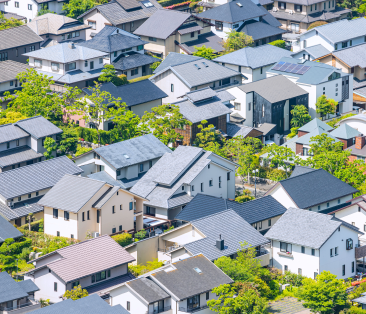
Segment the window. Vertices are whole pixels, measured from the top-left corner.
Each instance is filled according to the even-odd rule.
[[[59,69],[59,63],[53,63],[52,61],[51,65],[51,69],[54,71],[58,71]]]
[[[355,226],[355,222],[352,222],[352,225]]]
[[[39,194],[38,190],[36,193],[36,196],[40,195]]]
[[[53,218],[59,219],[58,218],[58,209],[54,208],[53,209]]]
[[[191,186],[191,191],[194,192],[194,185]],[[366,225],[365,224],[365,226],[366,226]]]
[[[227,175],[227,181],[231,180],[230,179],[230,172],[228,172]]]
[[[312,249],[311,252],[312,255],[315,256],[315,249]]]
[[[112,228],[112,233],[116,233],[116,228]]]
[[[305,247],[303,246],[301,246],[301,253],[305,254]]]
[[[205,191],[204,190],[204,186],[202,182],[201,184],[201,192]]]
[[[292,253],[292,244],[283,242],[280,242],[280,250],[281,252]]]
[[[149,41],[153,41],[156,42],[157,40],[157,38],[151,37],[148,38]]]
[[[286,9],[286,3],[284,2],[278,2],[278,5],[279,9],[284,9],[282,10]]]
[[[138,68],[135,68],[131,70],[131,76],[139,75],[138,74]]]
[[[314,272],[314,278],[315,280],[318,275],[318,273],[316,272]]]
[[[85,212],[83,212],[82,215],[82,221],[85,221]]]
[[[195,37],[194,36],[194,32],[191,32],[190,35],[191,38]]]
[[[313,11],[313,6],[311,4],[310,9],[310,11]]]
[[[32,10],[32,5],[30,4],[28,4],[28,10]]]
[[[134,27],[134,22],[132,20],[131,25],[131,29],[135,28]]]
[[[209,300],[209,292],[206,292],[206,300]]]
[[[302,275],[302,269],[300,268],[298,268],[298,274],[301,275]]]
[[[139,166],[140,172],[143,172],[144,170],[144,166],[142,162]]]
[[[264,110],[265,112],[264,108],[264,104],[262,104],[262,117],[264,117]]]
[[[193,309],[198,309],[200,306],[200,295],[196,295],[192,297],[187,299],[187,305],[188,311],[195,310]]]
[[[28,198],[31,198],[31,194],[28,194]]]
[[[306,48],[307,44],[307,41],[305,39],[303,42],[303,48]]]
[[[94,21],[88,21],[88,25],[91,26],[91,27],[94,31],[96,28],[96,22]]]
[[[319,204],[318,207],[318,212],[320,210],[321,206]]]
[[[209,180],[209,186],[213,186],[213,180]]]
[[[19,8],[19,2],[16,1],[15,3],[15,7],[18,8]],[[55,291],[57,291],[56,289]]]
[[[35,46],[33,45],[34,46],[30,46],[30,51],[35,51]]]
[[[251,111],[251,102],[249,102],[248,105],[248,111]]]
[[[143,45],[139,45],[138,47],[137,45],[137,51],[140,51],[144,49],[144,46]]]
[[[241,104],[236,102],[234,104],[234,109],[237,110],[241,110]]]
[[[57,282],[54,282],[54,291],[57,292]]]
[[[171,92],[174,92],[174,84],[171,84]]]
[[[68,211],[64,211],[64,220],[68,221],[69,219],[69,212]]]
[[[219,188],[221,188],[221,176],[219,176]]]
[[[99,64],[103,64],[103,58],[99,58]]]
[[[74,62],[66,64],[66,71],[68,71],[76,69],[76,62]]]
[[[182,190],[184,191],[184,186],[182,186]]]
[[[325,11],[326,7],[326,2],[324,2],[323,10],[324,9]]]
[[[101,222],[100,221],[100,210],[97,210],[97,223]]]
[[[210,169],[210,164],[208,164],[208,169]]]
[[[86,67],[88,67],[88,60],[85,60],[84,65]]]
[[[115,211],[115,206],[112,206],[112,212],[114,215]]]
[[[119,226],[119,231],[122,231],[122,225]]]
[[[342,48],[346,48],[348,46],[348,42],[346,41],[344,42],[342,42]]]
[[[57,231],[57,237],[60,237],[60,233],[61,232]]]
[[[346,249],[349,250],[353,249],[353,240],[350,238],[346,240]]]
[[[215,29],[219,31],[222,31],[223,29],[223,23],[219,21],[215,21]]]
[[[288,271],[288,265],[284,265],[284,271]]]
[[[263,221],[259,222],[259,229],[262,229],[262,222]]]
[[[342,265],[342,276],[345,276],[345,265]]]
[[[330,249],[330,257],[333,257],[333,249]]]
[[[120,176],[121,172],[120,170],[117,170],[117,176]]]
[[[90,68],[91,70],[94,69],[94,61],[90,61]]]
[[[338,44],[335,44],[335,50],[339,49],[338,48]]]
[[[121,203],[120,208],[121,211],[123,208]]]
[[[153,167],[152,166],[152,160],[150,160],[149,163],[149,168]]]
[[[74,235],[72,234],[71,233],[71,238],[74,239]]]
[[[13,86],[14,85],[14,81],[10,81],[10,86]]]
[[[72,290],[75,286],[76,288],[79,284],[79,281],[76,281],[72,283]]]
[[[335,249],[335,256],[339,255],[338,254],[338,247],[335,247],[334,251]]]
[[[133,210],[133,202],[129,202],[129,210]]]
[[[268,222],[268,227],[272,226],[271,225],[271,219],[269,219]]]
[[[126,307],[129,312],[130,310],[130,301],[127,301],[127,306]]]
[[[354,262],[352,262],[351,267],[351,272],[354,273],[355,269],[354,268],[355,264],[354,266]]]
[[[328,8],[330,8],[331,4],[330,0],[329,3]]]
[[[96,280],[97,282],[102,280],[106,279],[106,271],[101,271],[103,272],[100,272],[96,274]]]
[[[42,61],[38,59],[36,59],[34,60],[35,66],[36,67],[42,67]]]
[[[18,201],[21,201],[21,197],[18,197]]]
[[[295,5],[295,11],[298,12],[302,12],[302,5]]]
[[[350,46],[352,46],[352,40],[350,40]]]

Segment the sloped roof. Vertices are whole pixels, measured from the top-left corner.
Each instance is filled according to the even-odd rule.
[[[6,239],[11,238],[15,239],[23,236],[23,234],[15,227],[9,222],[1,215],[0,216],[0,243],[4,242]],[[1,278],[0,281],[1,283]]]
[[[114,186],[119,186],[125,188],[120,180],[116,180],[111,177],[106,171],[98,171],[100,172],[93,173],[88,175],[87,177],[92,179],[97,180],[103,181]]]
[[[14,48],[16,47],[28,45],[42,42],[44,39],[39,36],[30,28],[26,25],[16,27],[0,30],[0,51],[2,50]]]
[[[8,220],[8,221],[27,216],[31,213],[36,214],[34,213],[42,212],[44,208],[36,203],[42,198],[42,196],[38,196],[33,198],[24,200],[20,202],[16,202],[11,208],[9,207],[5,204],[1,202],[0,203],[0,214]]]
[[[16,126],[13,124],[3,124],[5,125],[0,125],[0,143],[3,143],[22,138],[30,136],[29,135],[29,134],[20,128]]]
[[[181,42],[178,46],[188,53],[192,54],[195,50],[195,47],[202,47],[204,44],[206,47],[210,47],[213,49],[217,52],[222,52],[224,49],[222,45],[222,38],[221,38],[214,33],[214,32],[211,31],[203,34],[200,34],[196,40],[189,41],[182,43]]]
[[[308,132],[308,133],[312,131],[318,127],[320,127],[326,131],[329,132],[334,129],[333,128],[324,122],[317,118],[314,118],[314,119],[304,125],[297,130],[299,131]]]
[[[17,121],[14,125],[20,128],[31,135],[33,138],[38,139],[52,135],[59,134],[63,132],[63,131],[51,122],[43,117],[44,116],[36,116],[34,117],[25,119]]]
[[[252,127],[241,125],[243,124],[231,123],[227,123],[227,127],[226,134],[230,137],[242,136],[245,137],[249,135],[253,130],[258,131],[255,133],[259,133],[258,136],[263,134],[264,133]]]
[[[299,55],[301,55],[304,51],[311,55],[315,60],[332,52],[330,51],[320,44],[312,46],[308,47],[307,47],[295,53],[292,53],[292,56]]]
[[[160,59],[153,57],[149,55],[139,53],[134,51],[130,51],[130,52],[125,53],[118,56],[112,63],[116,70],[120,70],[122,71],[134,68],[152,64],[155,62],[160,61]]]
[[[295,165],[295,167],[291,174],[290,178],[296,177],[296,176],[304,174],[310,172],[315,171],[316,169],[309,167],[305,166]]]
[[[265,38],[282,34],[286,32],[286,30],[281,29],[281,28],[270,25],[269,24],[253,20],[249,20],[251,21],[245,21],[241,27],[239,27],[238,31],[244,32],[246,34],[252,37],[254,39],[252,40],[257,40]]]
[[[330,134],[336,138],[346,139],[350,139],[360,135],[361,133],[357,130],[345,123],[344,123],[339,126],[339,127],[332,131],[331,132]]]
[[[330,133],[325,130],[321,127],[318,127],[316,128],[310,132],[300,137],[299,136],[295,143],[306,145],[310,145],[313,141],[310,139],[318,135],[325,134],[329,137],[333,139],[335,142],[339,142],[339,139],[338,139],[331,134],[333,133]]]
[[[335,57],[339,59],[345,63],[350,67],[353,67],[358,66],[362,68],[366,68],[366,52],[365,54],[366,47],[366,43],[342,49],[338,51],[334,51],[333,54]]]
[[[147,302],[150,304],[170,297],[171,296],[158,285],[155,282],[148,278],[140,278],[133,280],[129,281],[126,285],[131,288],[140,296]]]
[[[155,70],[154,73],[157,73],[171,66],[174,66],[192,61],[203,59],[202,57],[199,57],[191,55],[182,54],[173,52],[169,52],[167,56]]]
[[[32,67],[26,64],[10,60],[8,60],[0,62],[0,83],[5,82],[13,80],[15,80],[18,73],[23,72],[24,72],[28,69],[31,69]]]
[[[0,167],[3,168],[7,166],[16,164],[41,157],[43,157],[43,153],[38,153],[28,146],[22,146],[16,148],[0,151]]]
[[[92,79],[99,77],[102,73],[103,68],[98,68],[90,71],[75,70],[66,72],[64,75],[60,74],[55,74],[51,72],[47,72],[37,69],[37,72],[46,75],[51,78],[55,81],[62,83],[69,84]]]

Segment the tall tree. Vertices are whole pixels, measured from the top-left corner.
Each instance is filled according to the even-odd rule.
[[[269,160],[270,158],[271,164],[270,162],[271,167],[281,167],[285,170],[287,179],[288,177],[288,172],[297,161],[295,153],[289,148],[284,146],[278,146],[275,144],[273,144],[266,147],[266,148],[268,155]]]
[[[82,289],[80,284],[79,286],[75,286],[72,290],[68,290],[64,293],[63,297],[67,299],[77,300],[88,296],[88,292],[86,289]]]
[[[216,131],[213,124],[206,125],[208,124],[207,120],[203,120],[200,122],[202,123],[197,126],[200,130],[200,132],[196,134],[196,138],[194,141],[194,145],[205,149],[206,147],[212,143],[218,142],[217,143],[221,142],[221,138],[220,134]]]
[[[296,107],[295,105],[291,111],[292,117],[291,122],[291,126],[294,127],[300,128],[301,127],[312,120],[311,116],[309,115],[308,110],[304,105],[297,105]]]
[[[23,25],[23,22],[20,20],[13,18],[7,19],[9,18],[5,18],[4,14],[0,12],[0,30],[2,30],[19,26]]]
[[[53,153],[54,152],[56,151],[57,147],[56,141],[52,138],[50,137],[46,137],[44,141],[44,148],[47,150],[43,153],[46,159],[47,160],[52,159],[54,158]]]
[[[105,64],[101,74],[98,79],[99,82],[112,82],[115,86],[119,86],[123,85],[128,84],[127,77],[125,76],[123,76],[124,79],[120,78],[122,77],[117,76],[115,68],[112,64]]]
[[[202,57],[206,59],[211,60],[217,57],[216,56],[215,54],[217,52],[212,48],[211,47],[207,47],[204,45],[203,45],[200,47],[194,46],[195,51],[193,53],[194,56]]]
[[[65,11],[65,15],[71,18],[77,19],[78,15],[79,16],[96,5],[96,1],[94,0],[68,0],[70,1],[64,3],[63,6],[63,11]]]
[[[77,150],[78,139],[78,135],[77,130],[71,127],[64,127],[66,128],[62,128],[63,132],[61,135],[61,139],[58,148],[63,154],[74,154]]]
[[[343,149],[343,143],[340,141],[338,141],[331,137],[326,133],[322,133],[324,134],[317,135],[310,138],[310,151],[313,155],[317,155],[323,153],[328,154],[326,153],[333,152],[341,152]]]
[[[225,51],[225,53],[230,53],[246,47],[248,46],[252,46],[254,42],[252,37],[242,32],[238,32],[235,30],[230,31],[232,32],[227,32],[227,39],[222,42],[222,45]]]
[[[318,113],[321,115],[322,119],[328,114],[335,114],[338,103],[333,99],[328,99],[325,95],[321,95],[317,100],[316,105],[315,103],[316,109],[316,113]]]

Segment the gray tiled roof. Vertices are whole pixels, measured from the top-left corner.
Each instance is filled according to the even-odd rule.
[[[136,52],[132,51],[125,54],[122,54],[112,62],[112,64],[115,68],[116,70],[120,70],[122,71],[134,68],[152,64],[156,62],[161,60],[149,55],[143,54]]]
[[[157,73],[171,66],[174,66],[192,61],[196,61],[204,58],[200,57],[199,57],[191,55],[182,54],[173,52],[169,52],[165,59],[164,59],[158,67],[153,73]]]
[[[143,299],[148,303],[150,304],[170,297],[170,295],[160,287],[153,281],[151,279],[145,278],[138,278],[127,283],[127,286],[131,288]]]
[[[171,264],[176,269],[172,271],[167,271],[163,270],[155,273],[152,275],[159,285],[160,283],[180,300],[186,299],[192,296],[209,291],[222,284],[228,284],[233,283],[232,279],[219,269],[217,266],[204,256],[202,254],[181,260]],[[195,268],[201,269],[201,273],[195,272]]]
[[[324,244],[338,228],[342,225],[349,227],[348,224],[346,225],[340,220],[333,219],[333,216],[296,208],[289,208],[272,227],[265,235],[266,238],[290,243],[317,249],[321,248]]]
[[[179,27],[177,31],[181,35],[187,34],[195,31],[199,31],[203,30],[203,27],[199,25],[195,22],[191,22],[191,23],[184,24],[180,27]]]
[[[98,148],[94,150],[97,153],[116,169],[118,169],[150,160],[161,157],[165,153],[171,153],[171,150],[152,134],[148,134],[146,135],[127,140]]]
[[[333,128],[329,126],[329,125],[317,118],[314,118],[314,119],[304,125],[297,130],[299,131],[308,132],[308,133],[319,127],[320,127],[326,131],[329,132],[334,129]]]
[[[88,291],[89,295],[93,294],[102,295],[106,292],[104,291],[116,286],[131,280],[135,279],[135,277],[130,273],[128,273],[123,275],[111,278],[111,279],[104,280],[100,282],[99,283],[85,288]]]
[[[7,60],[5,61],[0,62],[0,83],[9,81],[17,79],[16,78],[17,74],[21,72],[25,72],[28,68],[29,69],[33,68],[26,64],[10,60]]]
[[[2,303],[26,297],[28,296],[28,292],[38,291],[40,289],[29,279],[27,281],[27,285],[21,284],[20,282],[16,282],[7,272],[0,272],[0,303]],[[29,281],[32,283],[28,283]]]
[[[19,20],[26,20],[26,17],[22,16],[19,15],[14,13],[8,12],[7,12],[0,10],[0,14],[1,13],[3,14],[5,18],[9,19],[13,18]],[[7,2],[5,1],[0,1],[3,2]]]
[[[98,209],[102,208],[102,207],[113,195],[117,193],[117,192],[120,188],[120,186],[113,186],[115,187],[110,187],[97,201],[96,203],[92,205],[93,208],[97,208]]]
[[[304,51],[311,55],[314,59],[316,59],[326,55],[330,53],[330,51],[320,44],[305,48],[295,53],[292,53],[292,57],[296,57],[297,54],[301,58]]]
[[[291,52],[285,49],[280,48],[272,45],[267,44],[255,47],[247,47],[225,55],[218,57],[212,61],[226,63],[249,67],[253,69],[265,66],[272,64],[277,63],[279,59],[286,56],[289,57],[291,56]]]
[[[76,175],[80,174],[84,171],[77,166],[66,156],[62,156],[56,158],[40,162],[0,173],[0,194],[6,199],[10,199],[18,196],[45,189],[50,188],[56,184],[65,174],[72,174]]]
[[[163,10],[158,10],[152,15],[138,28],[134,32],[136,35],[152,37],[164,39],[168,38],[171,34],[181,26],[185,21],[191,17],[191,14],[184,12],[165,9],[161,9]],[[161,23],[162,20],[165,23]]]
[[[309,145],[313,142],[311,138],[316,136],[318,135],[325,134],[329,137],[333,139],[335,142],[339,142],[340,141],[336,138],[330,133],[329,133],[326,131],[321,127],[317,127],[309,133],[306,134],[300,137],[296,140],[296,143],[305,145]]]
[[[275,131],[277,127],[277,125],[275,124],[267,123],[263,123],[261,126],[256,128],[256,130],[260,131],[261,133],[262,131],[264,136]]]
[[[27,146],[23,146],[17,148],[6,150],[0,152],[0,168],[6,167],[7,166],[16,164],[41,157],[43,157],[43,155],[44,154],[35,152],[34,150]]]
[[[1,215],[0,216],[0,244],[6,240],[6,239],[11,238],[15,239],[23,236],[23,234],[15,227],[9,222]]]
[[[356,145],[351,145],[353,146],[348,147],[348,149],[351,153],[351,155],[360,156],[366,157],[366,145],[361,148],[363,149],[358,149],[357,150]]]
[[[345,123],[344,123],[339,126],[339,127],[332,131],[331,132],[330,134],[336,138],[346,139],[350,139],[360,135],[361,134],[359,131]]]
[[[0,51],[3,50],[32,44],[41,43],[44,39],[39,36],[31,29],[26,25],[10,28],[0,31]]]
[[[356,189],[322,169],[317,169],[317,170],[283,180],[277,183],[281,185],[299,208],[307,209],[313,206],[346,196],[352,198],[352,194],[357,193]]]
[[[292,172],[290,177],[292,178],[296,176],[301,175],[305,173],[311,172],[317,170],[310,167],[304,166],[302,166],[296,165],[293,171]]]
[[[255,128],[247,126],[246,126],[239,124],[231,123],[227,123],[227,127],[226,134],[231,137],[241,136],[245,137]]]
[[[135,47],[146,44],[147,42],[142,40],[138,37],[119,28],[112,26],[107,25],[90,40],[85,41],[78,44],[78,45],[105,52],[109,53],[120,50]],[[119,32],[113,35],[112,35],[115,31]]]
[[[42,197],[43,196],[41,196],[33,198],[24,200],[24,201],[15,203],[12,208],[8,207],[8,206],[1,202],[0,203],[0,214],[2,214],[8,221],[13,220],[19,218],[24,217],[32,213],[34,214],[43,211],[43,207],[37,204],[38,202]]]
[[[59,209],[76,213],[99,191],[104,187],[106,183],[102,181],[95,180],[88,178],[70,175],[64,175],[38,203],[40,205]]]
[[[82,60],[87,60],[95,58],[99,58],[106,55],[106,53],[101,51],[77,45],[72,48],[70,47],[71,43],[60,43],[60,44],[31,52],[23,54],[23,56],[33,57],[35,58],[57,62],[65,64],[65,63],[77,61]]]
[[[254,82],[242,85],[237,87],[246,93],[253,92],[253,91],[264,98],[271,103],[275,103],[281,101],[308,94],[308,92],[303,89],[289,79],[282,75],[277,75],[271,77]],[[279,93],[279,89],[281,92]]]
[[[3,143],[11,141],[22,138],[28,137],[30,135],[29,134],[13,124],[5,124],[0,126],[0,143]]]
[[[103,181],[114,186],[119,186],[124,187],[120,180],[116,180],[111,177],[106,171],[102,171],[94,173],[88,175],[87,177],[92,179],[97,180]]]
[[[168,198],[168,208],[172,208],[177,207],[188,203],[194,198],[185,193],[186,192],[182,193],[181,193],[173,195],[169,200]]]
[[[252,20],[251,21],[247,21],[237,30],[243,32],[253,38],[253,40],[257,40],[274,36],[282,34],[286,32],[286,30],[270,25],[266,23],[265,23]]]
[[[364,43],[359,45],[343,49],[338,51],[334,51],[333,54],[335,57],[339,59],[345,63],[350,67],[353,67],[358,66],[362,68],[366,68],[366,56],[365,52],[366,48],[366,43]]]
[[[179,44],[179,45],[182,49],[188,53],[192,54],[195,50],[195,47],[202,47],[204,44],[206,47],[210,47],[213,49],[217,52],[222,52],[224,49],[222,45],[222,39],[213,32],[211,31],[203,34],[200,34],[196,40],[189,41]]]
[[[52,135],[59,134],[63,132],[63,131],[51,122],[41,116],[37,116],[30,118],[17,121],[19,122],[14,123],[14,125],[22,129],[26,132],[30,134],[33,138],[38,139]]]
[[[89,80],[99,77],[102,73],[103,68],[100,68],[89,71],[76,70],[67,72],[63,75],[57,74],[55,74],[51,72],[42,71],[37,69],[37,72],[46,75],[56,81],[60,83],[70,84],[82,81]]]
[[[66,313],[89,314],[101,314],[99,313],[108,314],[128,314],[130,313],[119,304],[111,306],[104,300],[100,296],[96,295],[90,295],[86,297],[76,300],[68,299],[64,301],[53,304],[49,306],[45,307],[32,311],[35,314],[62,314]]]

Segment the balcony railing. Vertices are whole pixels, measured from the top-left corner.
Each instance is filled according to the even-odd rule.
[[[193,309],[189,309],[184,307],[179,307],[179,311],[189,313],[194,313],[200,311],[204,309],[207,309],[208,307],[206,304],[205,306],[201,306]]]
[[[239,81],[235,80],[233,82],[219,86],[212,87],[213,90],[216,90],[224,88],[231,86],[233,86],[239,84]]]
[[[157,309],[146,311],[145,314],[154,314],[161,313],[171,310],[171,306],[167,306],[161,309],[155,310]]]
[[[0,311],[6,312],[10,312],[19,309],[24,308],[29,306],[38,305],[39,303],[38,301],[30,300],[28,300],[28,302],[20,304],[19,305],[10,307],[0,306]]]
[[[166,253],[167,253],[174,250],[179,248],[183,246],[180,245],[176,245],[168,247],[161,249],[159,250]]]

